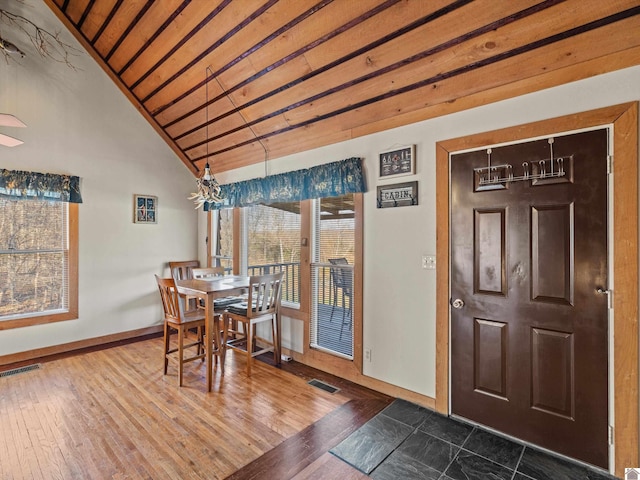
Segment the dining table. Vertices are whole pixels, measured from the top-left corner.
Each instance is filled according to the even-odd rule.
[[[217,355],[220,361],[222,374],[224,371],[224,366],[226,347],[221,336],[219,318],[215,311],[214,300],[218,298],[241,295],[249,288],[250,277],[239,275],[225,275],[227,276],[193,279],[176,280],[177,292],[182,295],[194,296],[203,300],[205,312],[205,325],[206,347],[205,355],[206,373],[206,384],[207,392],[211,392],[213,371],[213,354]],[[228,328],[223,325],[224,331]]]

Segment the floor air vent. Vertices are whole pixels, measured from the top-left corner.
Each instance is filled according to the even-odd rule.
[[[39,364],[34,364],[27,366],[13,369],[1,372],[0,373],[0,378],[5,377],[11,376],[30,371],[40,369],[41,365]]]
[[[309,380],[308,384],[333,394],[334,393],[338,392],[340,389],[316,379],[314,379],[310,381]]]

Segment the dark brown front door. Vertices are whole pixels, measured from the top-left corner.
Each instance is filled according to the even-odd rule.
[[[607,199],[607,129],[556,137],[553,142],[553,158],[562,157],[563,177],[518,180],[524,173],[522,164],[527,161],[529,176],[550,172],[550,146],[547,139],[491,149],[491,165],[510,164],[512,168],[500,167],[487,174],[481,169],[489,164],[486,150],[457,154],[451,156],[451,403],[452,413],[549,449],[608,469],[608,334]],[[505,178],[516,177],[512,182],[481,184],[480,178]],[[553,169],[557,174],[559,165],[556,161]]]

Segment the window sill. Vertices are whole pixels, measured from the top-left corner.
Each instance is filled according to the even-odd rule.
[[[69,311],[63,313],[44,315],[37,315],[5,320],[4,321],[0,320],[0,330],[6,330],[25,327],[57,322],[59,321],[74,320],[78,318],[78,314],[77,311]]]

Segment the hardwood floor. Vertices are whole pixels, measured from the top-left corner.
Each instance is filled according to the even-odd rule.
[[[139,478],[245,479],[262,477],[307,479],[322,478],[364,478],[361,474],[326,452],[391,402],[391,398],[296,363],[286,364],[280,369],[257,361],[250,379],[244,374],[244,357],[229,351],[224,378],[215,370],[213,391],[205,394],[205,368],[200,362],[185,366],[184,387],[177,387],[177,366],[170,363],[168,376],[162,376],[162,338],[151,339],[44,361],[39,369],[0,378],[0,479]],[[307,384],[309,378],[317,378],[340,388],[339,392],[331,394]]]

